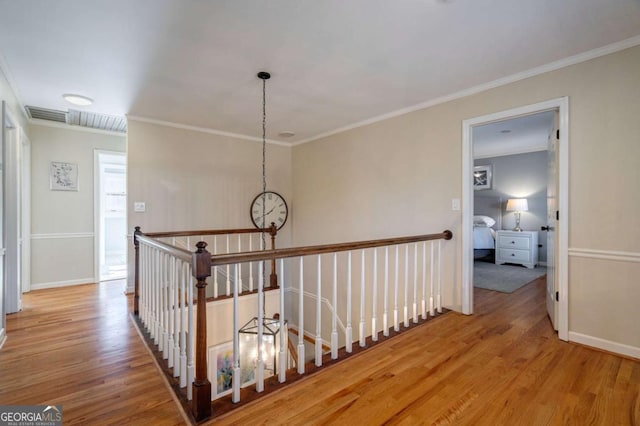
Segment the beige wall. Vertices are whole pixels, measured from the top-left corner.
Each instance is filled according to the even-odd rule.
[[[617,261],[608,260],[588,261],[594,270],[592,274],[579,274],[575,272],[580,260],[570,256],[569,296],[570,300],[569,331],[640,349],[640,331],[628,319],[638,315],[637,304],[631,306],[628,300],[640,300],[640,272],[640,227],[633,214],[640,209],[640,119],[640,46],[453,101],[349,131],[295,147],[293,151],[293,194],[296,202],[294,244],[350,240],[452,230],[455,238],[445,244],[443,279],[446,286],[444,304],[458,310],[461,305],[461,247],[459,237],[461,213],[451,211],[451,198],[461,198],[462,120],[569,95],[570,111],[569,243],[570,248],[629,252],[635,261],[625,263],[624,272]],[[604,314],[610,310],[618,310],[616,315]],[[604,283],[602,278],[616,277]],[[597,314],[598,326],[592,320]]]
[[[32,212],[31,225],[32,238],[31,245],[31,277],[33,289],[62,285],[94,282],[94,153],[96,149],[125,152],[126,137],[81,130],[35,125],[30,125],[29,130],[31,142],[31,208]],[[51,161],[78,163],[79,187],[78,192],[64,191],[51,191],[49,183],[49,169]]]
[[[261,163],[262,155],[261,143],[208,133],[130,120],[128,126],[128,222],[131,233],[135,226],[141,226],[142,232],[253,227],[249,214],[250,204],[254,197],[262,191]],[[279,192],[291,206],[291,149],[273,144],[267,144],[267,189]],[[283,247],[289,245],[292,225],[289,221],[278,235],[278,246]],[[137,213],[133,211],[133,202],[146,202],[146,213]],[[129,289],[132,289],[132,267],[130,267]],[[290,207],[290,221],[292,212]]]

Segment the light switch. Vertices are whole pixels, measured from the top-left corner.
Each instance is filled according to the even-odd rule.
[[[460,209],[460,199],[454,198],[456,199],[452,199],[452,210],[455,211],[459,211]]]
[[[145,202],[134,202],[134,212],[144,212],[146,211],[146,207]]]

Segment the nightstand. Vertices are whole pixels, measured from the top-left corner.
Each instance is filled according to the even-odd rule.
[[[529,268],[534,268],[538,262],[538,231],[521,231],[523,232],[501,230],[496,232],[496,245],[495,264],[500,264],[509,263],[520,264]]]

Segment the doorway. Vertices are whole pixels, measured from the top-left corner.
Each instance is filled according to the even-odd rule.
[[[95,155],[95,186],[96,260],[95,259],[97,281],[106,281],[124,279],[127,275],[127,250],[126,185],[126,154],[119,152],[96,150]]]
[[[473,213],[474,209],[473,166],[473,128],[487,124],[547,111],[557,111],[558,115],[559,134],[557,164],[556,174],[558,183],[557,204],[560,213],[556,221],[554,262],[555,266],[555,289],[558,294],[556,307],[559,339],[568,340],[568,275],[567,271],[568,259],[568,231],[567,227],[568,195],[568,97],[558,99],[500,112],[463,121],[463,155],[462,168],[463,190],[463,223],[461,237],[463,250],[462,263],[462,309],[464,314],[473,314]]]

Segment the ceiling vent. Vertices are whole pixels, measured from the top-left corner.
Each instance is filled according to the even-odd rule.
[[[126,119],[122,117],[90,112],[70,109],[67,115],[67,123],[73,125],[103,130],[126,133],[127,127]]]
[[[126,119],[122,117],[90,112],[69,109],[68,112],[43,108],[39,107],[25,106],[29,118],[57,122],[72,125],[102,130],[124,133],[127,131],[127,124]]]
[[[26,106],[25,108],[29,117],[30,118],[57,122],[66,123],[66,119],[67,113],[63,111],[49,109],[37,107],[30,106]]]

